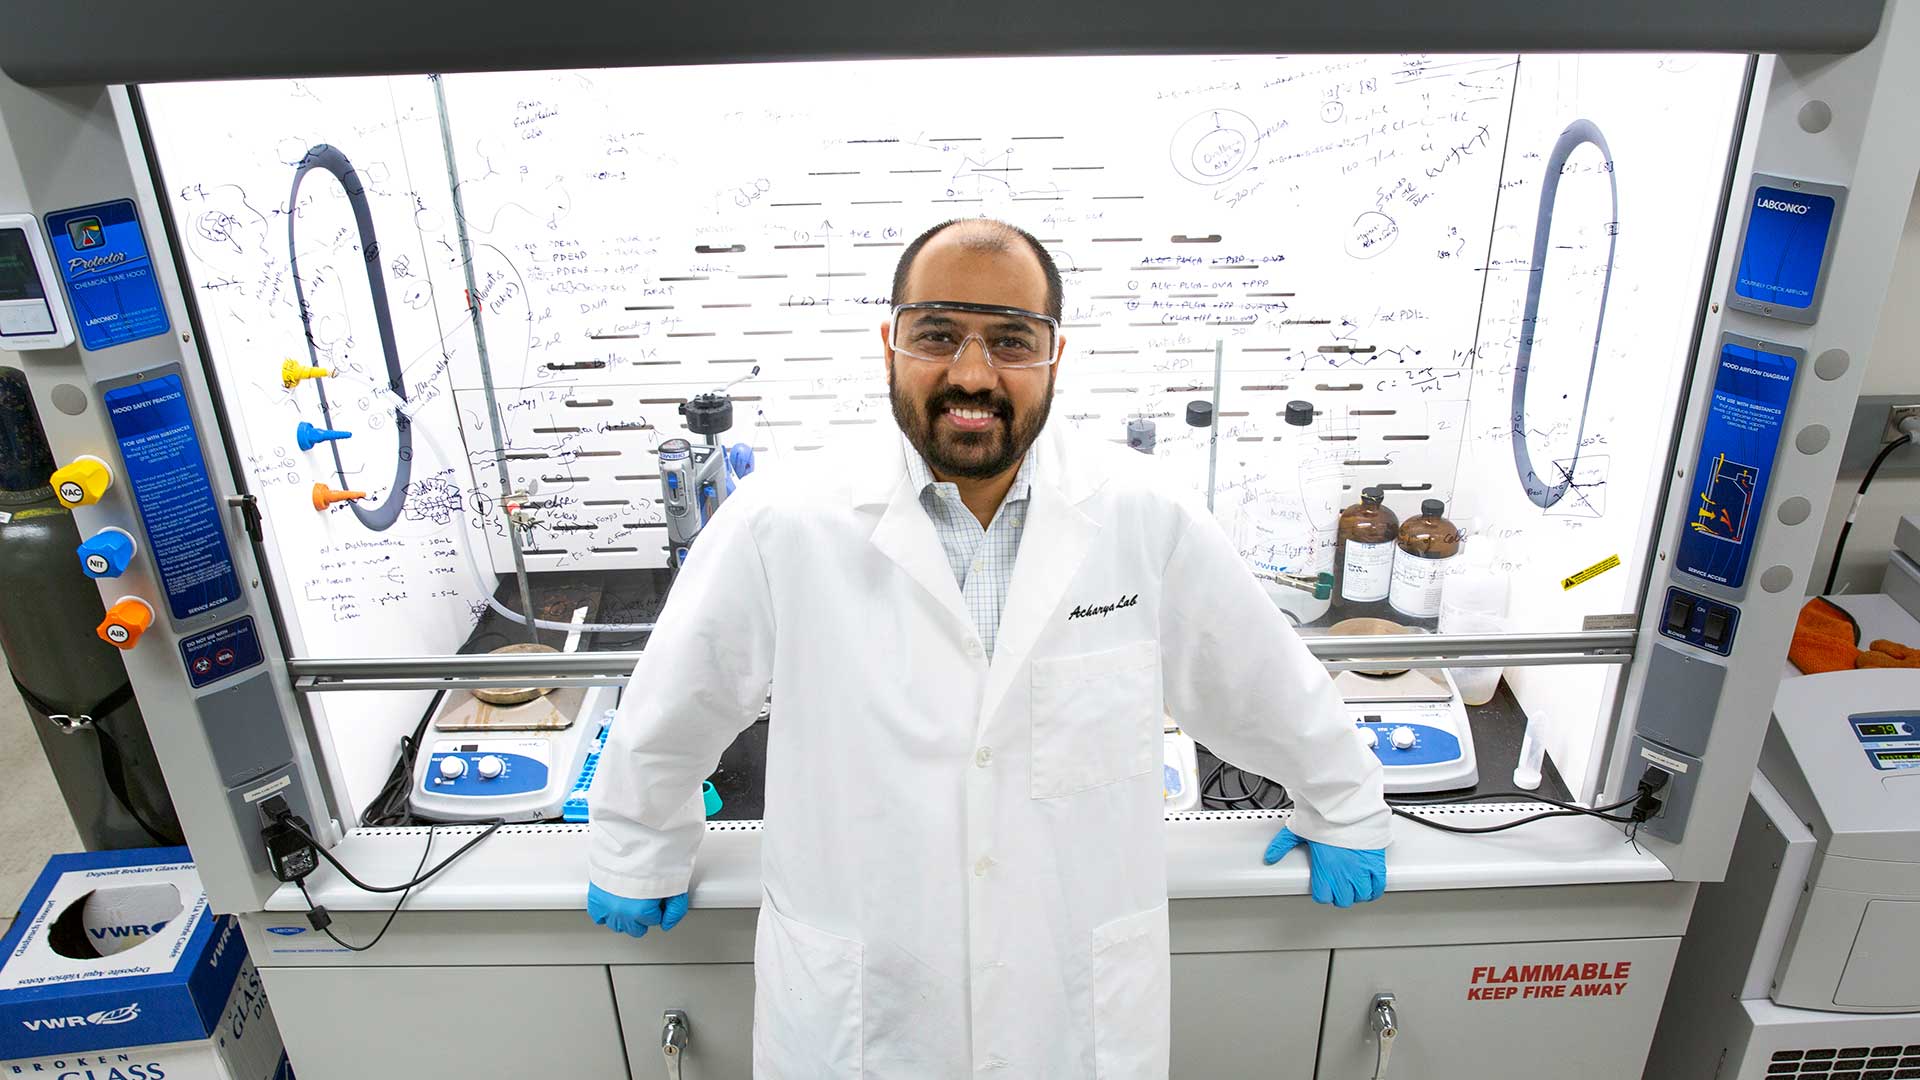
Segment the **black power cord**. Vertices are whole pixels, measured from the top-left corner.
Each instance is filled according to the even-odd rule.
[[[1656,814],[1663,802],[1658,795],[1668,784],[1671,776],[1665,771],[1651,766],[1642,776],[1632,796],[1614,803],[1596,807],[1586,807],[1527,792],[1515,791],[1499,791],[1428,800],[1415,804],[1388,804],[1392,814],[1438,830],[1465,835],[1496,833],[1548,818],[1586,816],[1636,827]],[[1550,805],[1555,809],[1496,825],[1475,827],[1447,825],[1411,812],[1404,805],[1456,804],[1483,800],[1489,797],[1506,797]],[[1629,806],[1634,808],[1625,816],[1611,813]]]
[[[1912,442],[1912,434],[1904,434],[1883,447],[1865,473],[1837,538],[1828,573],[1822,592],[1826,596],[1833,593],[1838,570],[1846,542],[1863,499],[1880,468],[1891,454]]]
[[[432,878],[480,843],[487,839],[507,823],[504,819],[491,819],[483,831],[423,874],[418,872],[412,880],[398,885],[384,886],[369,885],[355,876],[328,850],[315,839],[297,816],[288,815],[284,820],[292,832],[312,847],[314,851],[352,885],[364,892],[376,894],[404,893]],[[433,827],[430,827],[429,842],[430,848]]]
[[[1292,800],[1282,785],[1219,760],[1208,772],[1199,787],[1203,804],[1213,809],[1242,810],[1273,810],[1291,807]],[[1230,782],[1238,787],[1237,792],[1229,787]]]
[[[410,809],[409,799],[415,762],[431,719],[447,692],[443,689],[435,694],[411,734],[401,736],[399,753],[394,767],[381,788],[363,810],[359,823],[362,827],[408,826],[416,823]]]
[[[505,819],[491,819],[483,831],[427,870],[426,865],[440,823],[429,823],[426,842],[412,877],[401,884],[386,886],[369,885],[353,874],[313,836],[307,823],[293,811],[284,799],[276,795],[261,806],[269,822],[262,832],[273,872],[278,879],[295,883],[309,905],[308,923],[344,948],[360,953],[372,948],[383,938],[414,888],[426,882],[506,825]],[[329,929],[333,918],[324,906],[315,904],[305,885],[305,879],[317,869],[316,855],[334,868],[344,878],[361,891],[374,894],[401,893],[400,898],[373,939],[361,947],[340,939]]]
[[[1556,817],[1589,816],[1620,824],[1638,825],[1654,815],[1663,802],[1658,796],[1671,778],[1665,771],[1652,766],[1643,775],[1633,796],[1605,806],[1586,807],[1530,792],[1511,790],[1467,793],[1463,795],[1387,801],[1392,814],[1438,830],[1469,835],[1500,832],[1539,820]],[[1211,809],[1240,810],[1273,810],[1290,808],[1294,803],[1284,787],[1275,782],[1219,761],[1208,771],[1200,786],[1203,803]],[[1500,798],[1540,803],[1556,808],[1495,826],[1476,827],[1447,825],[1413,812],[1422,806],[1474,803]],[[1630,806],[1634,809],[1626,816],[1611,813]]]
[[[305,887],[305,879],[303,875],[296,884],[309,906],[308,922],[337,944],[353,952],[365,952],[377,945],[391,926],[410,893],[411,883],[407,889],[402,891],[401,898],[389,912],[380,929],[368,943],[358,946],[343,940],[330,929],[332,918],[325,908],[315,903]],[[417,881],[432,846],[437,824],[429,824],[428,829],[428,839],[414,873]]]
[[[1460,834],[1482,834],[1499,832],[1544,819],[1562,817],[1591,816],[1617,823],[1631,823],[1633,819],[1609,814],[1602,811],[1620,809],[1635,800],[1630,799],[1605,807],[1568,809],[1548,811],[1493,826],[1475,827],[1447,825],[1413,813],[1397,805],[1390,805],[1390,810],[1395,815],[1438,830]]]

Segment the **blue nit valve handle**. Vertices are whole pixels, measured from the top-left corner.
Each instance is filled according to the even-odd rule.
[[[127,568],[135,554],[136,544],[131,535],[121,529],[109,527],[96,533],[78,546],[76,552],[86,576],[97,579],[119,577]]]
[[[309,451],[316,445],[322,442],[351,438],[351,432],[319,428],[303,420],[296,429],[296,441],[302,451]]]

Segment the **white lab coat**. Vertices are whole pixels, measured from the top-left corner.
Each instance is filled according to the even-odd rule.
[[[1220,757],[1282,782],[1295,799],[1294,831],[1312,839],[1359,849],[1386,847],[1390,828],[1377,759],[1360,745],[1334,688],[1201,504],[1170,492],[1151,459],[1051,426],[1041,434],[1026,525],[990,664],[936,534],[907,477],[904,440],[891,428],[856,451],[743,483],[700,537],[638,665],[600,763],[592,797],[591,881],[623,897],[668,897],[687,889],[704,826],[697,787],[774,687],[765,788],[762,898],[756,937],[755,1076],[765,1078],[961,1078],[980,1071],[1034,1079],[1167,1077],[1170,973],[1161,774],[1163,709]]]

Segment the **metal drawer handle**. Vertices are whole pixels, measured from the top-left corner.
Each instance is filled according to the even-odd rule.
[[[1395,996],[1390,993],[1380,993],[1373,998],[1371,1009],[1371,1024],[1376,1037],[1376,1063],[1373,1080],[1386,1080],[1393,1047],[1399,1028],[1396,1012],[1394,1008]]]
[[[666,1010],[663,1015],[663,1028],[661,1036],[661,1047],[668,1080],[682,1080],[682,1059],[690,1040],[690,1025],[687,1014],[682,1010]]]

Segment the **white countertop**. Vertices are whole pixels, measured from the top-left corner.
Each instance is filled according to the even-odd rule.
[[[1389,891],[1406,891],[1663,881],[1672,877],[1658,858],[1626,842],[1622,826],[1585,817],[1537,821],[1506,832],[1479,836],[1449,834],[1396,818],[1387,858]],[[588,834],[586,825],[508,825],[406,899],[406,910],[583,910],[585,905]],[[1286,811],[1185,813],[1169,818],[1168,883],[1172,899],[1302,894],[1309,891],[1305,853],[1294,853],[1272,868],[1261,862],[1267,842],[1291,815]],[[747,908],[759,905],[761,833],[757,822],[711,822],[696,864],[691,900],[695,908]],[[356,830],[331,851],[362,880],[380,885],[407,880],[420,860],[426,828]],[[364,894],[325,865],[307,881],[315,902],[336,910],[389,910],[397,896]],[[1493,824],[1547,809],[1533,804],[1441,808],[1434,817],[1463,827]],[[477,826],[442,827],[434,838],[430,862],[439,860],[476,834]],[[268,911],[303,911],[307,903],[290,884],[269,899]]]

